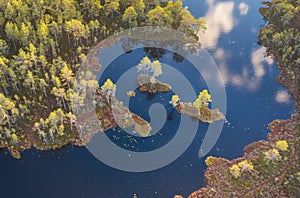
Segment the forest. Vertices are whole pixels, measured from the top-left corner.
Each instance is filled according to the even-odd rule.
[[[203,18],[195,19],[188,10],[188,8],[183,8],[181,0],[161,3],[155,0],[146,1],[142,0],[54,0],[40,0],[36,1],[30,0],[5,0],[0,2],[0,111],[0,148],[7,147],[13,156],[19,158],[20,152],[33,146],[41,150],[58,148],[69,143],[78,141],[78,135],[74,126],[76,119],[71,104],[80,104],[85,96],[73,90],[74,77],[80,65],[86,58],[86,54],[98,43],[102,40],[117,32],[139,26],[154,25],[173,28],[195,37],[198,30],[205,30],[205,22]],[[88,80],[82,80],[78,83],[85,89],[99,89],[98,83],[91,72],[87,72]]]

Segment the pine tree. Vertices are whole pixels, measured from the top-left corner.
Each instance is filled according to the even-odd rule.
[[[66,22],[66,24],[65,29],[68,34],[70,34],[74,37],[75,41],[75,46],[78,46],[78,42],[83,36],[84,38],[85,32],[85,27],[82,22],[76,19],[71,19],[71,20]]]
[[[131,6],[127,8],[124,13],[122,17],[122,20],[126,22],[128,22],[130,30],[133,27],[137,26],[137,17],[138,15],[134,7],[132,6]]]
[[[165,11],[161,6],[157,5],[154,9],[150,10],[147,14],[148,22],[150,25],[155,25],[162,26],[171,27],[172,22],[171,13],[170,11]]]
[[[46,43],[48,35],[49,35],[49,30],[48,25],[41,21],[39,25],[38,26],[37,35],[40,40],[45,43]]]
[[[114,13],[117,12],[118,12],[119,8],[119,0],[110,0],[106,2],[104,6],[104,8],[106,16],[111,15],[111,19],[112,18],[114,17]]]

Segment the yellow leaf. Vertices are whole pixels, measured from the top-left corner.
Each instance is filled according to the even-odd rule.
[[[250,171],[254,170],[254,168],[251,162],[246,161],[248,160],[244,160],[240,162],[239,161],[238,165],[242,170],[242,171],[246,170]]]
[[[178,104],[180,99],[178,95],[173,95],[171,99],[170,104],[172,104],[175,108]]]
[[[287,151],[289,146],[288,145],[287,141],[285,140],[279,140],[281,141],[277,141],[276,144],[276,148],[282,151]]]
[[[240,177],[241,171],[240,167],[238,165],[234,164],[230,167],[229,171],[230,169],[230,173],[235,177],[233,178],[237,178]]]
[[[103,90],[113,90],[114,89],[114,85],[112,81],[108,78],[101,88]]]

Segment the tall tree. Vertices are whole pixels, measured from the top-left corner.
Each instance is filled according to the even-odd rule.
[[[74,76],[73,72],[72,71],[67,64],[67,63],[64,62],[63,65],[64,65],[61,71],[61,74],[60,75],[62,79],[69,88],[70,88],[71,83],[73,82]]]
[[[92,19],[93,20],[98,17],[101,11],[102,7],[102,5],[101,5],[99,0],[83,0],[80,4],[81,8],[82,6],[82,11],[84,15],[88,18]]]
[[[141,17],[144,16],[145,5],[144,0],[137,0],[133,5],[138,15],[138,22],[142,21],[141,20]]]
[[[2,39],[0,39],[0,57],[2,55],[6,55],[9,50],[9,47],[6,41]]]
[[[66,108],[66,104],[65,100],[66,96],[65,90],[66,89],[62,88],[53,87],[52,92],[51,90],[51,94],[55,95],[57,99],[58,102],[60,100],[62,103],[65,110]]]
[[[137,17],[138,15],[134,7],[132,6],[131,6],[127,8],[124,13],[122,17],[122,20],[126,22],[128,22],[130,30],[133,27],[137,26]]]
[[[192,30],[194,29],[193,26],[196,25],[196,21],[195,19],[187,9],[186,7],[182,12],[182,18],[180,24],[180,30],[184,32],[186,34],[188,30]]]
[[[167,5],[164,8],[164,10],[169,11],[171,13],[172,23],[172,27],[177,29],[180,25],[181,24],[182,12],[182,0],[177,0],[173,1],[168,1]]]
[[[19,115],[19,110],[16,106],[15,102],[12,100],[6,97],[4,94],[0,93],[0,125],[2,129],[1,131],[0,129],[0,133],[2,133],[4,132],[7,138],[11,138],[11,133],[15,132],[15,126],[16,119]]]
[[[140,62],[137,67],[138,71],[138,72],[142,72],[143,74],[148,75],[149,71],[152,69],[151,66],[151,61],[146,55]]]
[[[171,13],[170,11],[165,11],[161,6],[157,5],[154,9],[150,10],[147,14],[148,22],[149,24],[154,25],[162,26],[171,27],[172,22]]]
[[[49,34],[49,30],[48,25],[41,21],[38,26],[37,33],[38,38],[43,42],[45,43],[47,41],[47,37]]]
[[[72,35],[74,37],[75,41],[75,44],[77,47],[79,39],[81,39],[85,34],[85,27],[82,22],[76,19],[71,19],[71,20],[66,22],[66,24],[65,29],[67,33]]]
[[[29,38],[30,32],[28,26],[24,23],[22,23],[21,26],[19,34],[20,35],[19,37],[21,42],[25,47],[29,42]]]
[[[178,95],[173,95],[170,102],[169,103],[175,108],[177,106],[178,106],[180,99]]]
[[[104,7],[106,16],[111,15],[111,19],[112,18],[114,17],[114,13],[117,12],[118,12],[119,8],[119,0],[110,0],[106,2]]]
[[[18,39],[19,35],[19,31],[17,25],[9,21],[8,21],[5,26],[5,31],[7,38],[13,41],[14,47],[16,50],[16,44],[15,40]]]
[[[31,71],[28,70],[27,73],[25,81],[24,79],[24,84],[30,88],[30,90],[32,90],[35,95],[36,91],[36,78]]]

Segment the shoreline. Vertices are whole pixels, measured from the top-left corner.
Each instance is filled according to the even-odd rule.
[[[300,86],[300,76],[299,67],[291,68],[282,62],[281,58],[276,49],[265,40],[261,42],[266,48],[270,50],[280,74],[275,79],[278,83],[286,88],[294,100],[296,112],[292,114],[290,119],[284,120],[274,120],[268,124],[270,131],[267,135],[267,140],[261,140],[250,144],[244,147],[243,156],[237,159],[229,160],[222,158],[212,157],[213,161],[208,166],[205,172],[205,185],[198,190],[192,193],[188,198],[211,197],[252,197],[260,194],[265,197],[290,197],[297,192],[297,181],[291,182],[288,176],[292,176],[296,178],[299,173],[300,167],[299,150],[300,124],[299,120],[300,108],[300,100],[299,96]],[[287,140],[289,147],[289,151],[280,153],[283,159],[271,165],[264,162],[264,152],[275,147],[276,141]],[[236,179],[228,172],[231,166],[244,160],[251,162],[254,166],[254,171],[250,174],[244,174],[244,176]],[[267,2],[268,8],[260,8],[261,14],[277,3]],[[259,39],[261,40],[263,30],[270,27],[260,28],[260,34]],[[290,74],[294,74],[294,80]],[[287,181],[289,186],[284,185]],[[272,23],[272,19],[266,19],[270,21]],[[276,185],[272,184],[276,181]]]

